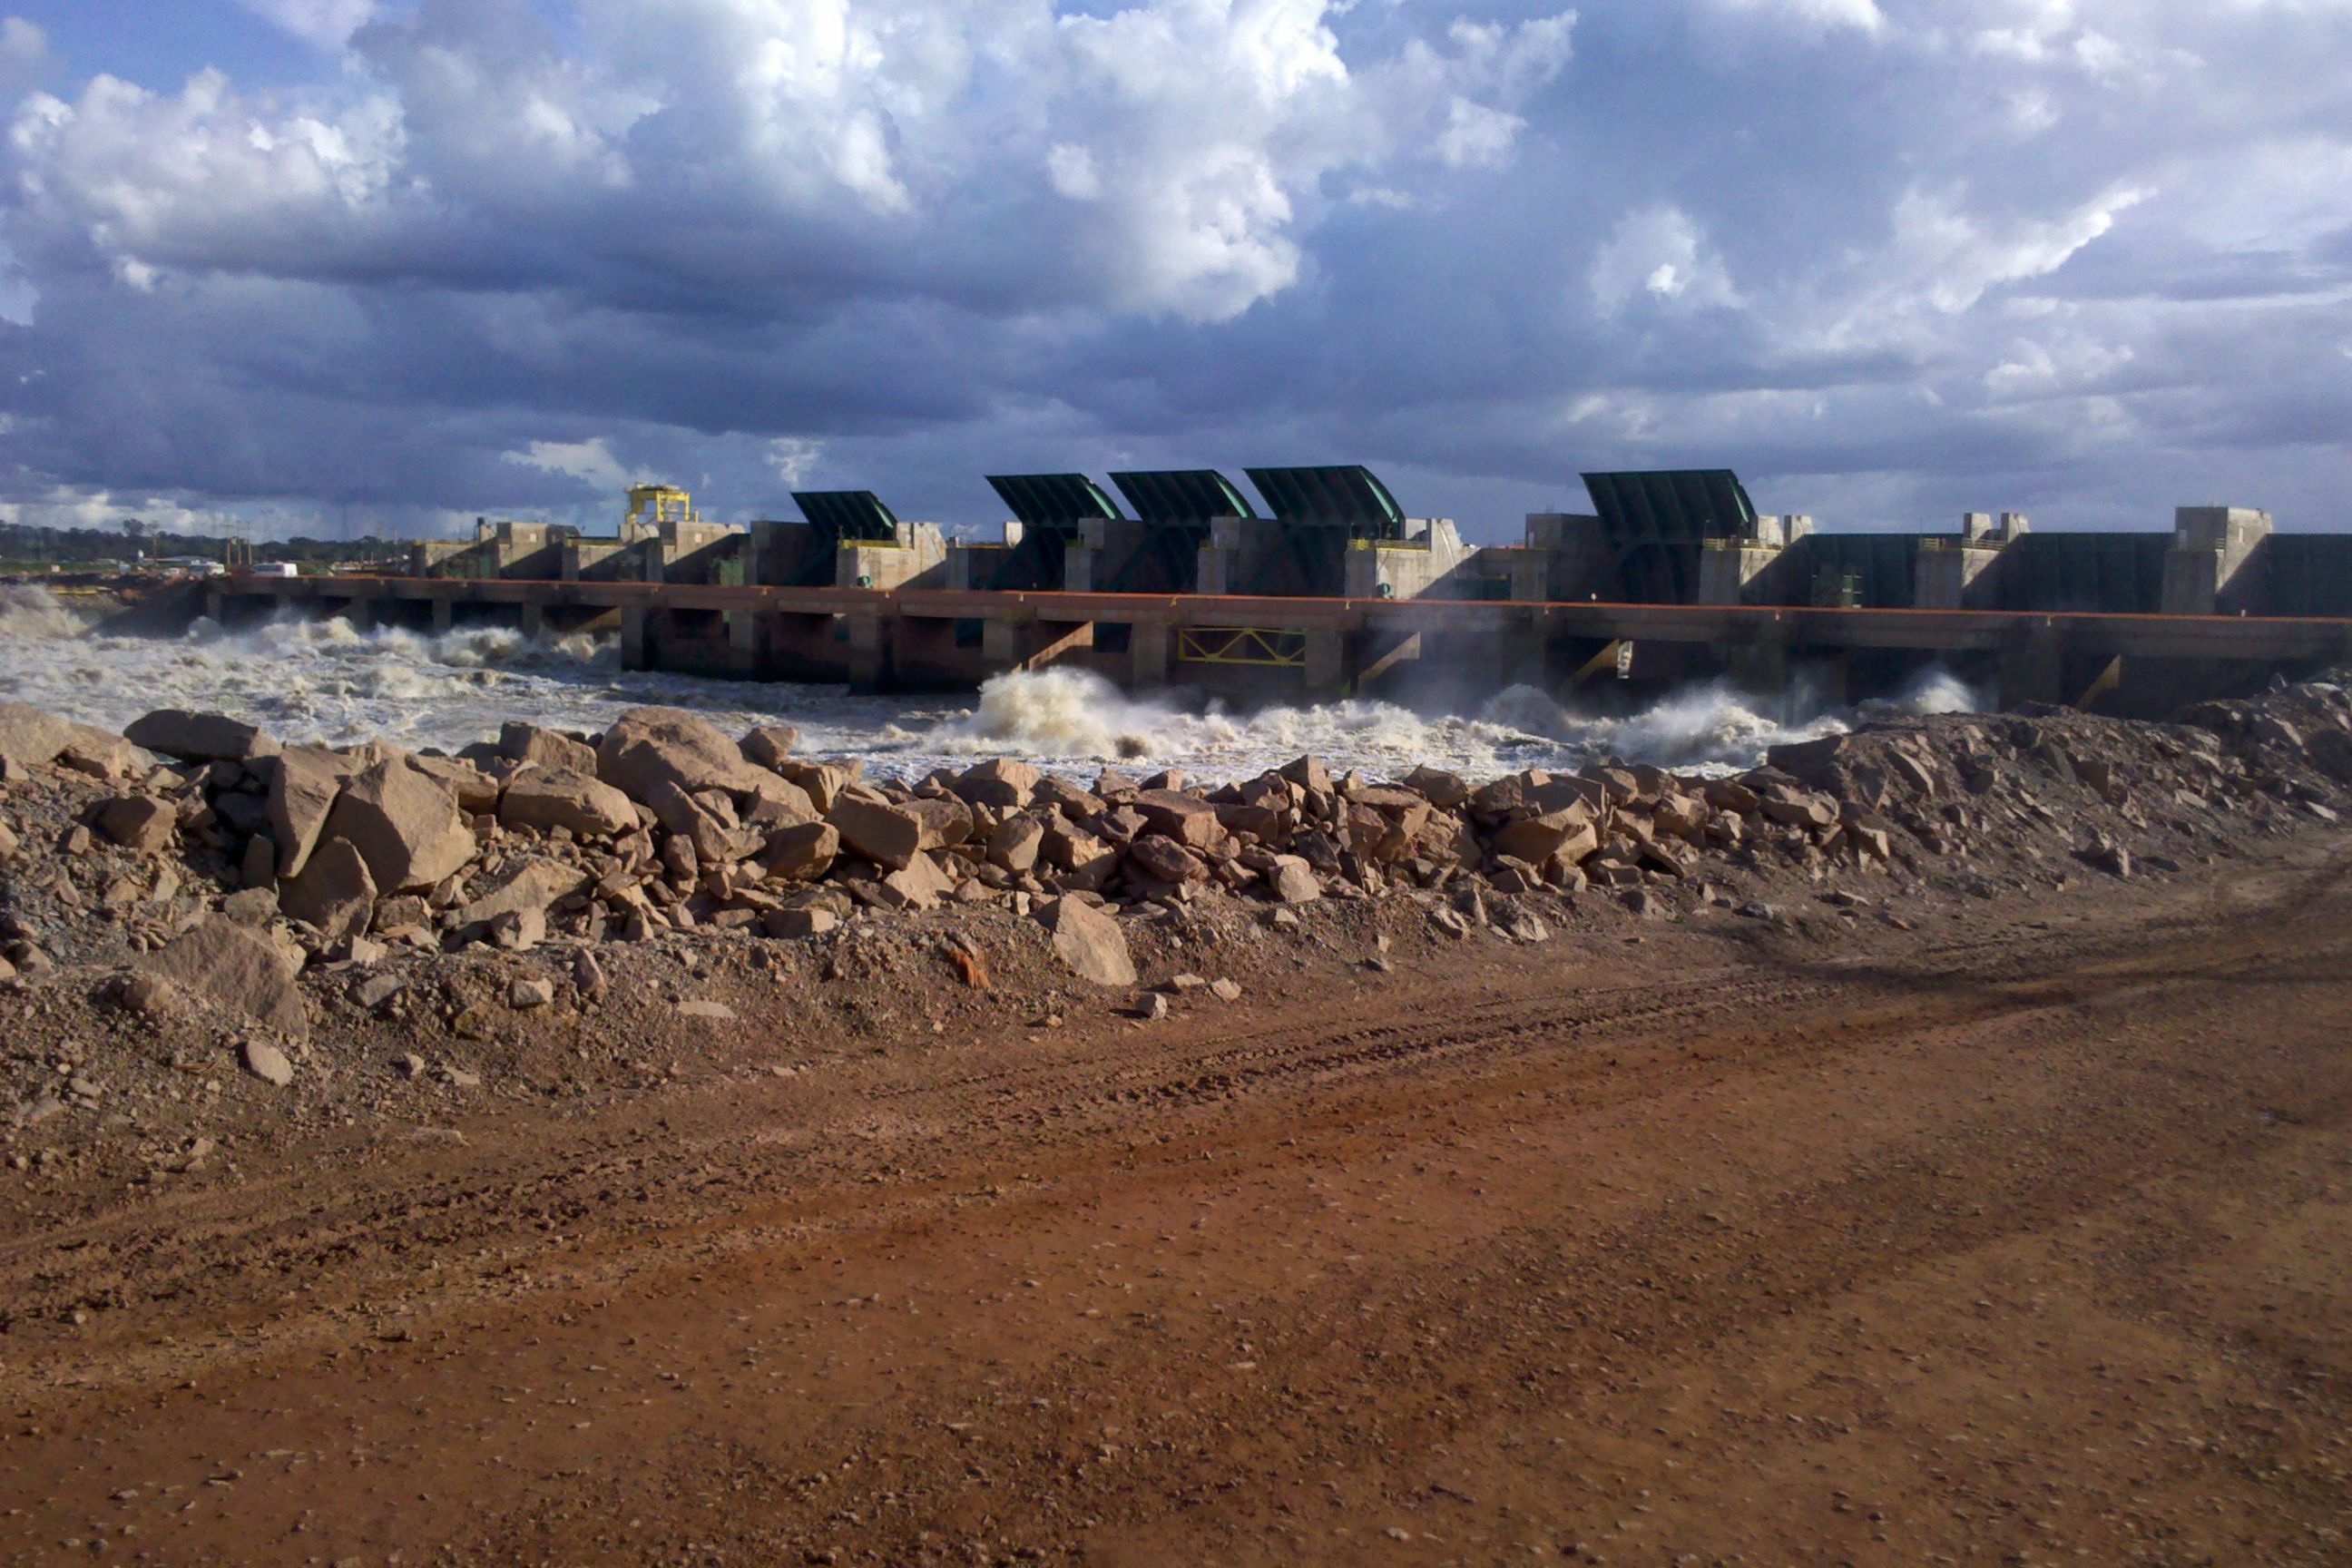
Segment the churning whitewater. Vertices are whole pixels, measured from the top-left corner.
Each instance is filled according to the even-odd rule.
[[[494,736],[507,719],[593,732],[628,708],[652,704],[695,710],[724,727],[784,721],[799,728],[807,754],[863,758],[870,770],[918,775],[980,755],[1013,755],[1076,774],[1111,762],[1139,768],[1178,767],[1206,781],[1247,777],[1307,752],[1372,774],[1397,776],[1423,763],[1481,777],[1528,767],[1571,767],[1608,756],[1689,771],[1752,767],[1771,744],[1844,729],[1855,713],[1798,701],[1794,719],[1767,717],[1750,697],[1717,683],[1686,688],[1634,714],[1611,717],[1574,711],[1529,686],[1511,686],[1475,702],[1474,712],[1431,715],[1377,700],[1235,711],[1174,695],[1138,700],[1092,672],[1066,669],[999,676],[984,683],[973,706],[940,700],[851,696],[837,687],[730,681],[620,669],[612,641],[577,635],[530,638],[507,628],[427,634],[287,617],[234,631],[201,620],[181,638],[100,636],[40,588],[0,589],[0,695],[115,731],[154,708],[222,710],[286,739],[342,745],[379,735],[404,747],[451,750]],[[1891,706],[1914,712],[1963,711],[1980,703],[1953,677],[1935,672]]]

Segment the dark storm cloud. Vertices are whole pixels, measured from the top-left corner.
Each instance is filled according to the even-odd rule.
[[[16,276],[0,288],[7,454],[0,499],[26,517],[232,508],[270,520],[431,522],[491,510],[601,518],[630,474],[676,477],[726,516],[784,510],[793,484],[875,485],[909,515],[989,520],[986,469],[1360,460],[1383,465],[1408,504],[1504,538],[1523,509],[1580,502],[1579,469],[1667,462],[1739,466],[1765,505],[1867,526],[2030,503],[2059,521],[2150,525],[2174,502],[2227,497],[2307,521],[2338,515],[2352,388],[2352,255],[2339,199],[2352,175],[2352,6],[2318,0],[2075,7],[2062,0],[1690,0],[1679,5],[1335,8],[1321,0],[1154,0],[1128,6],[907,0],[583,0],[566,5],[255,0],[319,52],[311,82],[248,87],[234,66],[184,80],[42,79],[12,110],[0,237]]]

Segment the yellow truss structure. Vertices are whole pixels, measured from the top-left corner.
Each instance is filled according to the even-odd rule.
[[[1302,632],[1275,628],[1180,627],[1177,634],[1176,658],[1184,662],[1292,668],[1303,667],[1306,662],[1306,638]]]
[[[689,493],[670,485],[647,484],[629,487],[626,493],[630,503],[626,522],[634,528],[650,521],[656,527],[666,521],[692,522],[699,520],[692,508]]]

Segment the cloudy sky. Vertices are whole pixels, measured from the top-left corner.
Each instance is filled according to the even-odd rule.
[[[0,33],[0,515],[49,522],[240,515],[278,530],[446,529],[480,510],[610,523],[633,476],[686,483],[712,516],[792,515],[792,488],[876,488],[904,515],[992,523],[983,471],[1365,461],[1412,511],[1454,516],[1475,539],[1512,538],[1526,510],[1580,505],[1586,468],[1735,466],[1766,510],[1809,510],[1834,528],[1947,526],[1960,510],[2027,510],[2042,527],[2160,527],[2184,501],[2264,505],[2288,528],[2352,524],[2352,0],[1589,0],[1576,8],[1456,0],[21,0]]]

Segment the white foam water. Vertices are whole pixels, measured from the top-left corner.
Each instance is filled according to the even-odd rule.
[[[975,703],[850,695],[839,687],[729,681],[621,669],[612,641],[576,634],[531,638],[511,629],[465,629],[436,634],[289,618],[229,630],[202,620],[180,638],[99,636],[42,589],[0,589],[0,695],[113,730],[160,706],[220,710],[259,724],[284,740],[344,744],[379,735],[403,746],[452,749],[493,737],[509,718],[593,732],[628,708],[653,703],[698,710],[730,731],[779,721],[797,726],[808,754],[864,758],[874,771],[912,776],[982,756],[1012,755],[1078,776],[1110,762],[1139,772],[1174,766],[1205,781],[1246,777],[1307,752],[1376,776],[1395,776],[1424,763],[1483,778],[1527,767],[1571,767],[1609,756],[1706,773],[1752,766],[1772,744],[1845,729],[1857,714],[1789,693],[1778,719],[1726,684],[1691,685],[1629,716],[1578,710],[1525,685],[1506,688],[1468,712],[1431,714],[1370,699],[1234,712],[1216,703],[1129,696],[1096,674],[1069,668],[1003,675],[984,682]],[[1979,698],[1946,671],[1931,670],[1898,699],[1865,705],[1864,712],[1974,710]]]
[[[89,624],[85,616],[66,606],[49,590],[35,585],[0,584],[0,643],[10,644],[45,641],[81,635]]]

